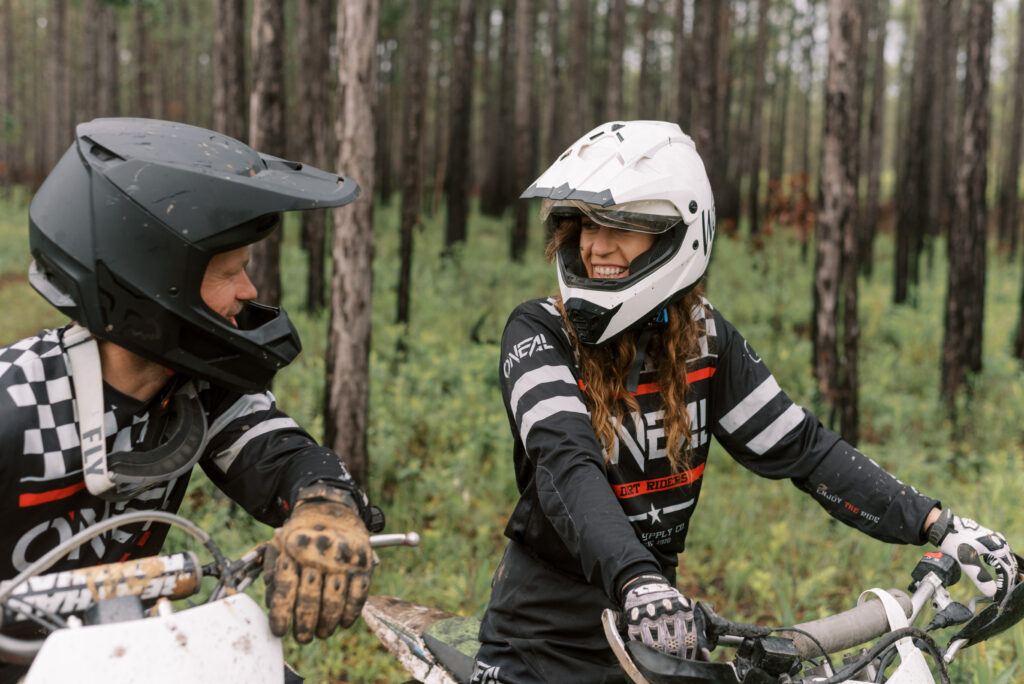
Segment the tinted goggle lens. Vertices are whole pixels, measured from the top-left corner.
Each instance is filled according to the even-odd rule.
[[[654,234],[661,234],[674,228],[682,222],[682,217],[624,211],[619,209],[607,209],[576,200],[554,202],[548,199],[541,204],[541,220],[556,219],[561,216],[567,217],[585,215],[596,224],[615,229]]]

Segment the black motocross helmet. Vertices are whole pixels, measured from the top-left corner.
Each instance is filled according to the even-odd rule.
[[[341,206],[357,198],[360,189],[354,180],[261,153],[234,139],[202,128],[165,121],[135,118],[105,118],[77,125],[75,141],[44,182],[30,205],[31,284],[49,303],[96,335],[175,371],[241,392],[263,391],[277,371],[295,358],[301,349],[298,334],[283,310],[249,301],[237,318],[238,328],[205,305],[199,293],[206,266],[214,255],[256,242],[280,225],[279,212]]]

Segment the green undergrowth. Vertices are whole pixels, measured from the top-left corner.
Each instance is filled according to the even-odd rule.
[[[481,615],[488,597],[490,576],[504,545],[501,531],[516,500],[509,429],[497,385],[498,343],[506,317],[518,302],[554,291],[553,269],[543,260],[540,228],[535,225],[523,264],[508,259],[508,222],[473,215],[467,245],[443,257],[443,213],[425,220],[415,234],[410,323],[395,324],[399,226],[397,197],[392,205],[377,207],[369,432],[369,494],[388,514],[388,532],[416,530],[424,537],[420,547],[382,549],[372,589],[461,614]],[[1012,543],[1024,548],[1024,521],[1017,515],[1024,479],[1021,466],[1024,374],[1010,352],[1021,284],[1020,266],[992,253],[989,259],[983,367],[951,419],[937,396],[946,290],[943,246],[935,244],[911,306],[891,304],[892,241],[883,234],[876,243],[874,276],[860,281],[860,449],[910,485],[1006,534]],[[808,620],[855,605],[859,591],[875,586],[905,588],[920,549],[881,544],[833,520],[790,483],[757,478],[714,445],[680,573],[680,585],[690,596],[712,602],[720,613],[734,619],[779,624]],[[708,285],[708,298],[756,348],[790,396],[831,424],[810,372],[813,244],[804,252],[794,232],[777,228],[754,250],[746,240],[719,235]],[[327,315],[304,314],[305,256],[298,247],[297,221],[286,222],[283,260],[285,303],[304,340],[304,354],[276,378],[274,389],[281,406],[320,437]],[[312,682],[401,682],[407,678],[360,620],[355,626],[326,640],[301,647],[286,639],[286,657]],[[58,320],[22,280],[28,262],[24,197],[0,203],[0,302],[8,305],[0,339],[13,340]],[[205,477],[196,473],[183,513],[203,526],[234,556],[271,533],[213,490]],[[970,649],[953,666],[953,681],[986,684],[1021,680],[1024,631],[1019,627],[979,648]],[[964,601],[970,594],[964,581],[952,593]],[[262,601],[262,581],[249,590]]]

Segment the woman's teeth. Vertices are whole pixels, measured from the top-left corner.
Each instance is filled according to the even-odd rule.
[[[594,266],[594,273],[596,277],[602,277],[611,278],[618,277],[624,274],[628,270],[624,267],[616,266]]]

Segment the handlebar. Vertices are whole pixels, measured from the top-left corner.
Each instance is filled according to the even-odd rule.
[[[833,653],[849,649],[881,636],[889,631],[889,623],[883,603],[877,597],[846,611],[809,622],[796,625],[792,628],[794,634],[787,634],[793,641],[801,658],[805,660],[822,655],[822,649],[827,653]],[[896,598],[908,619],[912,613],[912,605],[910,597],[903,591],[890,588],[889,593]]]
[[[202,579],[209,574],[221,580],[209,600],[220,598],[224,587],[237,591],[244,589],[261,571],[264,544],[260,544],[234,563],[229,562],[207,533],[193,523],[174,514],[158,511],[122,513],[85,529],[48,552],[12,579],[0,582],[0,628],[36,619],[38,615],[47,616],[49,629],[66,626],[60,618],[83,613],[98,602],[108,598],[131,596],[150,602],[163,598],[174,600],[187,598],[199,592]],[[126,524],[145,521],[155,521],[179,527],[200,541],[214,557],[213,563],[203,567],[195,553],[184,552],[42,574],[70,551],[106,531]],[[29,665],[43,644],[44,639],[23,639],[0,634],[0,661]],[[393,546],[419,546],[421,536],[415,532],[370,535],[370,546],[374,549]]]

